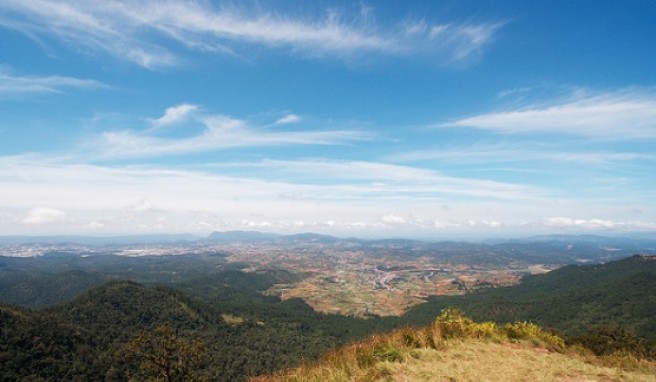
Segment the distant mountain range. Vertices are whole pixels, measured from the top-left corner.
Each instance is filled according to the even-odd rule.
[[[206,240],[206,241],[228,243],[233,242],[263,242],[270,241],[278,239],[281,235],[256,231],[227,231],[225,232],[214,232],[209,235]]]
[[[638,248],[647,248],[656,249],[656,234],[632,234],[625,236],[609,236],[587,235],[548,235],[534,236],[518,240],[518,241],[531,243],[534,242],[553,242],[579,244],[584,244],[600,246],[604,246],[612,249],[613,246],[623,249]]]
[[[265,242],[270,243],[286,244],[301,243],[315,243],[334,244],[342,242],[366,242],[366,240],[349,238],[345,239],[332,236],[313,233],[304,233],[288,235],[283,235],[254,231],[229,231],[225,232],[213,232],[205,241],[228,243],[232,242],[237,243],[261,243]]]
[[[400,238],[382,239],[343,238],[313,233],[285,235],[255,231],[228,231],[213,233],[206,237],[180,234],[176,235],[143,235],[110,237],[54,236],[31,237],[27,236],[0,236],[0,256],[19,256],[23,257],[46,256],[95,256],[99,254],[115,254],[135,246],[146,246],[149,252],[139,255],[156,256],[190,253],[201,249],[211,250],[213,245],[263,245],[296,248],[306,247],[321,250],[328,248],[341,251],[360,251],[375,256],[383,251],[386,255],[402,259],[423,257],[436,258],[459,264],[483,264],[501,266],[517,262],[533,264],[559,265],[590,262],[595,263],[606,262],[637,254],[656,254],[656,237],[647,235],[636,235],[619,237],[586,235],[547,235],[516,239],[488,240],[483,242],[463,241],[426,241]],[[35,249],[32,245],[41,247]]]
[[[173,234],[165,235],[159,234],[157,235],[132,235],[107,237],[63,235],[61,236],[0,236],[0,244],[11,245],[17,245],[40,244],[46,245],[65,244],[72,244],[96,246],[121,245],[158,244],[187,243],[194,242],[203,238],[189,234]]]
[[[441,240],[395,238],[381,239],[344,238],[308,232],[288,235],[256,231],[241,231],[216,231],[205,237],[189,234],[173,234],[129,235],[105,237],[68,235],[56,236],[0,236],[0,244],[9,245],[44,244],[73,244],[97,246],[152,244],[174,244],[197,243],[266,243],[289,244],[315,243],[324,244],[405,246],[405,247],[433,245],[438,244],[442,246],[450,244],[460,245],[467,244],[486,245],[542,243],[557,246],[583,245],[611,250],[617,249],[626,250],[656,250],[656,234],[643,233],[629,234],[620,236],[576,235],[544,235],[521,238],[496,239],[479,242],[472,240],[449,241]]]

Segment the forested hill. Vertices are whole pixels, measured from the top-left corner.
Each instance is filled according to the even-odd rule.
[[[413,307],[403,316],[402,320],[409,323],[420,325],[428,324],[445,307],[456,306],[477,320],[490,320],[498,322],[510,322],[518,320],[526,320],[570,334],[579,334],[601,325],[620,325],[631,333],[647,338],[656,339],[656,256],[636,256],[604,264],[586,265],[569,265],[542,275],[526,276],[517,286],[487,290],[462,296],[448,296],[431,298],[428,302]]]
[[[149,372],[143,368],[145,353],[174,344],[184,352],[198,355],[197,363],[189,361],[195,378],[225,381],[242,380],[245,376],[269,373],[282,368],[296,366],[305,359],[313,359],[327,350],[345,342],[363,337],[373,329],[372,323],[362,319],[316,313],[301,300],[281,301],[274,297],[262,296],[255,288],[268,286],[261,279],[267,277],[236,272],[226,272],[215,275],[218,287],[192,296],[167,287],[147,286],[133,282],[111,282],[83,294],[74,300],[43,310],[28,310],[0,304],[0,365],[0,381],[44,380],[125,381],[129,376],[145,380]],[[239,290],[231,286],[250,282],[251,287]],[[153,341],[165,341],[169,344],[153,345]]]

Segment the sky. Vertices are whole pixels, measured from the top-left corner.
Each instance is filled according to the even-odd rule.
[[[557,233],[627,234],[656,232],[656,1],[477,0],[389,1],[278,1],[3,0],[0,4],[0,235],[46,235],[69,234],[97,236],[166,233],[207,234],[214,231],[253,230],[282,233],[315,232],[340,236],[445,238],[466,236],[503,237]]]

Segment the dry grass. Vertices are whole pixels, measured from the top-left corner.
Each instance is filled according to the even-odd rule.
[[[279,375],[254,378],[250,380],[259,382],[382,381],[511,381],[656,381],[656,365],[624,356],[617,356],[606,359],[595,357],[583,348],[566,348],[562,339],[530,323],[522,322],[498,327],[493,323],[476,323],[455,310],[445,310],[430,327],[415,329],[406,328],[384,335],[373,336],[369,340],[337,349],[326,354],[316,363],[306,365]]]
[[[528,381],[535,382],[558,381],[567,382],[656,381],[655,369],[628,370],[623,368],[603,366],[597,362],[589,363],[582,357],[555,352],[526,343],[493,342],[488,340],[465,339],[446,341],[442,350],[428,348],[414,349],[404,354],[401,362],[392,360],[374,360],[369,364],[357,361],[359,351],[363,347],[352,346],[345,350],[349,362],[345,362],[345,354],[335,352],[319,364],[300,368],[284,375],[252,379],[261,382],[285,381],[290,382],[313,382],[332,381],[336,382],[359,381],[401,381],[405,382],[436,381],[482,382],[487,381]]]
[[[415,350],[414,357],[402,363],[389,364],[387,367],[391,375],[386,379],[393,381],[536,381],[565,381],[569,382],[598,381],[656,381],[656,376],[648,371],[631,371],[588,363],[582,358],[550,351],[543,349],[530,347],[525,344],[496,343],[471,340],[452,342],[446,351],[437,351],[426,349]]]

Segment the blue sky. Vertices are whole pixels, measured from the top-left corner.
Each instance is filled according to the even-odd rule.
[[[217,230],[257,230],[287,233],[311,231],[346,236],[400,236],[438,238],[461,236],[511,236],[541,233],[616,233],[656,231],[656,6],[653,1],[359,1],[270,1],[266,2],[6,0],[0,3],[0,234],[74,234],[207,233]]]

